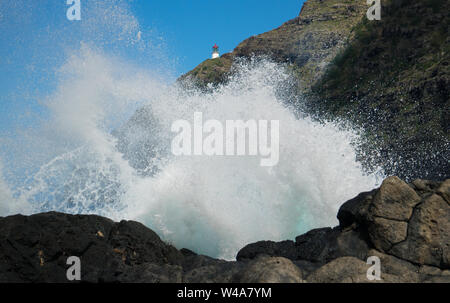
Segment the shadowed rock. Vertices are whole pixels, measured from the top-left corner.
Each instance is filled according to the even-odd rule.
[[[450,282],[449,258],[450,206],[450,179],[439,183],[419,179],[408,185],[396,177],[388,177],[377,190],[363,193],[343,204],[338,214],[340,225],[336,227],[315,229],[297,237],[294,241],[263,241],[247,245],[237,255],[237,261],[224,261],[200,255],[186,249],[179,250],[161,240],[157,234],[140,223],[131,221],[114,222],[106,218],[93,215],[71,215],[53,212],[26,216],[18,215],[0,218],[0,282],[66,282],[67,258],[75,255],[81,259],[81,280],[85,282],[148,282],[152,283],[181,282],[193,283],[204,282],[349,282],[373,282],[367,279],[367,271],[371,265],[366,263],[368,256],[377,256],[381,263],[381,282]]]

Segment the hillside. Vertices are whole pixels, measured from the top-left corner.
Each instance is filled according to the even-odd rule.
[[[313,88],[314,92],[310,106],[322,116],[336,118],[347,118],[366,129],[365,136],[366,151],[376,146],[372,161],[379,164],[378,153],[382,156],[381,160],[389,174],[395,174],[412,179],[419,176],[436,179],[442,179],[450,174],[449,158],[450,136],[450,109],[449,94],[450,80],[449,53],[450,47],[448,31],[450,23],[450,2],[442,0],[426,0],[418,1],[395,0],[384,1],[382,21],[372,22],[365,19],[354,28],[355,37],[347,48],[335,57],[326,74]]]
[[[232,62],[238,58],[248,58],[252,56],[265,55],[278,62],[291,64],[295,68],[295,72],[302,75],[300,79],[301,87],[309,87],[324,73],[327,63],[331,61],[352,36],[351,29],[358,23],[365,12],[366,6],[363,1],[358,2],[353,0],[331,0],[327,1],[319,0],[310,0],[305,3],[299,16],[268,32],[248,38],[239,44],[231,53],[223,54],[220,58],[207,60],[180,78],[180,80],[193,79],[197,85],[204,87],[207,83],[217,84],[225,81],[228,74],[232,72]]]
[[[220,58],[207,60],[179,79],[182,83],[191,78],[194,84],[204,88],[208,83],[215,84],[226,82],[227,76],[233,72],[233,63],[237,59],[261,55],[268,56],[277,62],[289,64],[294,76],[298,79],[296,93],[302,100],[301,108],[320,120],[343,120],[363,129],[361,143],[359,147],[361,160],[368,169],[381,164],[387,174],[395,174],[407,180],[423,177],[442,180],[450,175],[449,152],[450,142],[449,119],[450,115],[449,92],[449,2],[444,0],[422,0],[418,1],[388,0],[382,2],[382,21],[368,21],[365,15],[368,6],[364,1],[308,0],[298,17],[269,32],[249,38],[238,45],[231,53],[225,54]]]

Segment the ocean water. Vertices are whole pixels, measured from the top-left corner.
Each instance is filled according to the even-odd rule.
[[[256,60],[238,64],[237,73],[229,82],[210,93],[184,89],[152,71],[138,66],[126,58],[108,53],[104,45],[95,41],[87,41],[74,51],[69,51],[55,74],[55,86],[41,101],[46,114],[36,126],[20,129],[14,137],[2,138],[3,155],[3,167],[0,171],[0,216],[18,213],[28,214],[52,210],[78,214],[98,214],[117,220],[136,220],[155,230],[163,239],[179,248],[188,248],[202,254],[232,260],[239,249],[249,243],[261,240],[281,240],[290,239],[313,228],[337,225],[336,215],[340,204],[360,193],[376,187],[380,182],[383,173],[366,173],[356,159],[354,144],[358,139],[356,132],[333,123],[318,123],[290,108],[281,93],[290,79],[284,67],[267,60]],[[186,156],[174,157],[170,151],[170,142],[174,135],[170,130],[173,122],[180,119],[192,121],[194,112],[203,112],[203,120],[280,120],[280,162],[274,167],[260,167],[259,157],[247,156]]]

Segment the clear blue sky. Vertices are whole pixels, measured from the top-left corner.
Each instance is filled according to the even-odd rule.
[[[268,31],[297,16],[300,11],[304,1],[300,0],[229,0],[225,1],[211,0],[188,0],[156,1],[149,0],[145,1],[137,1],[135,8],[136,15],[146,26],[155,27],[164,34],[169,44],[170,51],[174,52],[179,58],[178,72],[183,73],[188,71],[210,56],[211,48],[215,42],[219,45],[222,53],[231,51],[239,43],[248,37]]]
[[[66,0],[0,0],[0,138],[4,132],[33,122],[33,116],[42,113],[39,99],[51,93],[55,85],[54,71],[65,61],[69,48],[78,48],[80,41],[87,41],[126,60],[150,67],[158,66],[170,70],[172,80],[193,68],[204,60],[210,57],[212,44],[217,43],[222,53],[231,51],[239,42],[253,35],[268,31],[297,16],[303,4],[304,0],[229,0],[225,1],[209,0],[94,0],[81,0],[82,21],[69,22],[66,17]],[[151,41],[144,51],[138,47],[116,42],[130,39],[126,36],[135,29],[128,27],[136,21],[144,39]]]

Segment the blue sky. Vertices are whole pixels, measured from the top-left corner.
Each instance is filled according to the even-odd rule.
[[[147,26],[153,26],[163,33],[169,43],[170,51],[177,55],[180,60],[176,70],[180,73],[185,73],[210,56],[211,48],[215,42],[219,45],[222,53],[231,51],[239,43],[248,37],[268,31],[297,16],[304,1],[298,0],[285,0],[281,1],[269,0],[229,0],[225,1],[209,0],[191,0],[157,1],[147,0],[149,1],[139,1],[135,7],[138,18]]]
[[[170,82],[210,57],[212,44],[217,43],[220,47],[221,54],[230,51],[239,43],[250,36],[268,31],[297,16],[300,11],[304,1],[300,0],[229,0],[225,1],[207,0],[128,0],[81,0],[82,20],[69,22],[66,17],[67,4],[65,0],[1,0],[0,6],[0,133],[33,124],[34,117],[43,114],[39,100],[52,92],[55,86],[55,72],[63,63],[71,49],[76,49],[81,41],[92,43],[102,49],[129,61],[144,67],[167,70]],[[134,28],[136,21],[146,44],[135,43]],[[130,43],[123,43],[124,39]]]

